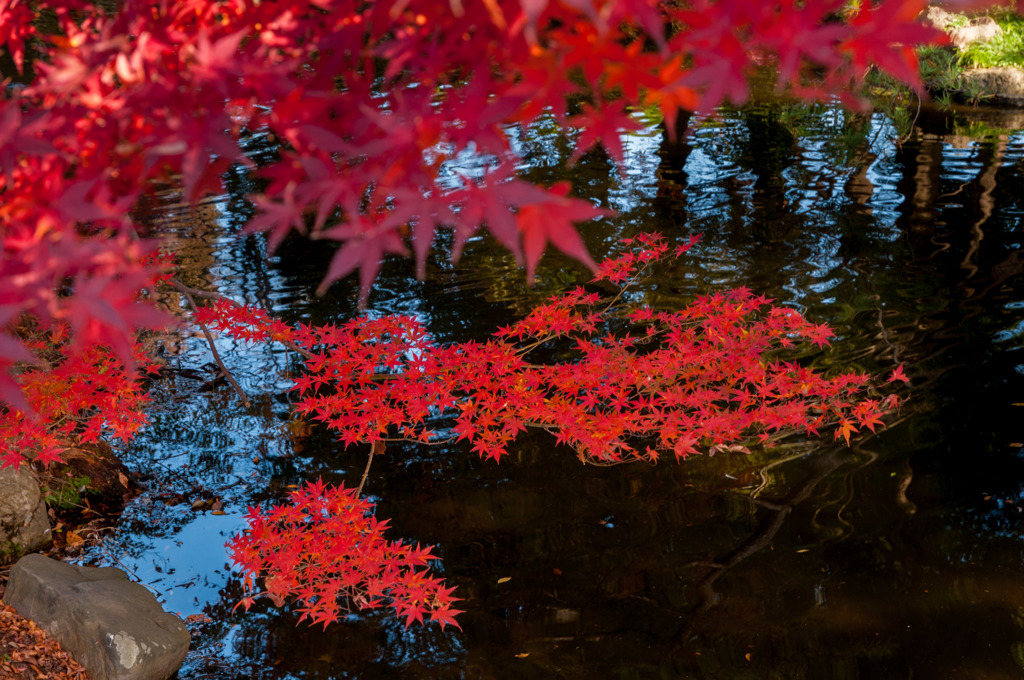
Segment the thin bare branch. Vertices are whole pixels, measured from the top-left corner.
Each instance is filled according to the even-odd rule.
[[[171,279],[167,282],[174,288],[187,297],[192,296],[218,301],[228,299],[224,296],[218,293],[205,291],[189,287],[182,283],[176,279]],[[314,354],[290,341],[286,340],[279,341],[290,349],[302,355],[305,359],[309,359],[313,358]],[[190,299],[191,305],[195,308],[194,302]]]
[[[220,370],[235,390],[241,399],[243,404],[247,408],[251,407],[251,403],[244,391],[234,378],[224,363],[215,345],[214,339],[205,324],[197,319],[197,323],[202,331],[208,343],[215,361]],[[192,296],[192,289],[190,289],[179,282],[172,280],[170,284],[182,293],[194,311],[198,311],[198,308]]]
[[[200,297],[208,299],[219,300],[224,299],[224,297],[218,293],[205,291],[187,286],[178,280],[176,279],[171,279],[167,282],[178,291],[186,295],[190,295],[196,297]]]
[[[385,444],[381,441],[376,441],[371,444],[371,449],[368,458],[366,466],[356,493],[357,499],[361,494],[367,480],[371,465],[375,454],[383,454],[385,450]]]

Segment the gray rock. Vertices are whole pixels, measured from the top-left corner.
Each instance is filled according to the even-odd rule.
[[[22,465],[16,470],[12,467],[0,468],[0,564],[10,561],[25,553],[49,546],[53,541],[46,508],[37,481],[27,465]]]
[[[974,43],[990,41],[1003,33],[1003,29],[990,17],[979,17],[972,20],[970,25],[960,27],[950,31],[950,38],[959,50],[963,50]]]
[[[990,97],[993,103],[1007,104],[1018,106],[1024,105],[1024,71],[1016,68],[1004,67],[999,68],[969,69],[963,73],[962,78]]]
[[[58,641],[90,674],[93,680],[165,680],[175,673],[184,660],[189,645],[190,637],[185,625],[176,617],[164,611],[153,594],[141,585],[131,582],[120,569],[84,567],[63,563],[35,553],[22,558],[12,567],[4,600],[22,616],[32,620]]]
[[[935,5],[929,5],[919,18],[923,23],[939,30],[945,30],[957,17],[949,12]]]
[[[921,15],[920,19],[923,23],[939,30],[947,31],[954,45],[961,50],[976,42],[986,42],[1003,33],[1002,28],[990,16],[981,16],[970,19],[968,24],[956,28],[953,24],[964,21],[963,15],[953,14],[939,7],[933,5],[928,7]]]

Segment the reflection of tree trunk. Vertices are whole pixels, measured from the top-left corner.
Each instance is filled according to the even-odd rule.
[[[909,230],[913,233],[929,235],[934,233],[936,213],[936,202],[939,196],[939,181],[941,173],[943,148],[941,139],[933,135],[925,134],[916,145],[906,145],[901,153],[904,169],[900,192],[908,198],[902,210],[906,218]]]
[[[868,205],[874,194],[875,187],[867,175],[876,157],[875,154],[868,153],[858,161],[857,170],[848,179],[844,188],[845,193],[853,202],[859,211],[870,216],[874,210]]]
[[[770,242],[780,240],[794,228],[798,221],[786,197],[787,181],[782,173],[796,161],[792,150],[796,140],[792,132],[782,123],[774,112],[745,111],[743,115],[749,134],[749,147],[741,162],[757,176],[753,186],[752,207],[752,222],[756,234]]]
[[[686,191],[688,180],[685,169],[692,147],[690,143],[688,126],[692,123],[692,114],[688,112],[681,112],[677,118],[674,133],[670,135],[665,125],[662,126],[662,141],[658,151],[660,162],[657,171],[657,200],[652,203],[655,209],[662,213],[659,217],[661,222],[681,226],[686,223]]]
[[[997,184],[996,176],[1005,154],[1008,139],[1006,135],[999,135],[994,145],[984,145],[978,156],[986,156],[982,171],[975,180],[981,191],[977,199],[978,217],[971,226],[971,238],[970,245],[961,265],[962,268],[968,270],[968,279],[978,272],[978,268],[972,261],[984,237],[981,227],[992,215],[996,207],[993,194]]]
[[[135,227],[146,238],[160,238],[162,250],[174,255],[176,275],[188,287],[207,291],[216,289],[217,278],[214,273],[217,263],[218,240],[226,234],[221,222],[224,216],[220,201],[215,198],[203,200],[193,206],[181,199],[179,192],[169,190],[155,196],[144,197],[134,209],[131,216]],[[185,319],[187,312],[180,292],[171,293],[165,288],[157,287],[151,293],[150,301],[161,310],[177,318]],[[183,351],[184,333],[159,334],[155,340],[170,357]]]

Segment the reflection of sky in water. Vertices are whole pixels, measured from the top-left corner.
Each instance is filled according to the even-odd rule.
[[[625,164],[625,172],[616,168],[616,177],[612,184],[608,196],[608,207],[623,214],[637,209],[656,197],[657,191],[656,173],[660,160],[658,153],[662,141],[660,128],[649,126],[641,130],[622,135]]]
[[[913,478],[906,493],[921,509],[912,517],[894,500],[901,475],[941,460],[945,446],[960,460],[978,439],[1001,451],[991,424],[964,426],[970,437],[948,430],[956,418],[946,404],[976,375],[979,355],[1000,378],[1006,354],[1023,346],[1019,274],[1001,281],[1000,316],[978,331],[972,306],[993,302],[962,291],[960,267],[966,248],[954,241],[944,249],[924,238],[911,244],[905,227],[907,163],[892,144],[893,128],[876,114],[865,184],[845,192],[851,170],[831,164],[825,136],[834,116],[809,129],[778,168],[779,193],[766,199],[743,145],[744,122],[733,118],[698,128],[689,139],[685,165],[676,172],[678,194],[665,198],[660,132],[652,127],[624,138],[625,172],[596,158],[573,169],[576,185],[622,213],[583,233],[596,254],[614,238],[641,229],[663,230],[674,240],[702,230],[706,238],[656,283],[663,305],[680,305],[698,292],[745,284],[836,328],[845,341],[832,353],[815,359],[845,370],[851,361],[868,370],[890,370],[904,359],[922,378],[901,427],[839,457],[838,473],[811,499],[795,504],[790,524],[761,558],[765,570],[736,571],[736,585],[721,583],[722,605],[775,632],[771,619],[804,625],[809,610],[788,609],[772,599],[799,592],[817,607],[842,602],[839,578],[862,583],[911,610],[923,606],[873,567],[908,564],[926,574],[994,537],[1021,538],[1018,481],[992,490],[988,501],[958,475],[932,469]],[[451,634],[402,626],[376,614],[355,618],[352,626],[321,633],[294,629],[290,615],[260,611],[231,620],[222,634],[199,638],[190,677],[233,678],[234,670],[204,675],[197,670],[200,655],[211,654],[263,678],[357,677],[376,667],[383,678],[396,668],[453,666],[447,677],[477,677],[459,666],[472,660],[480,676],[515,677],[514,654],[527,651],[552,663],[535,667],[549,671],[569,660],[595,673],[565,650],[575,646],[594,659],[604,649],[632,649],[631,663],[643,664],[657,638],[629,627],[647,617],[617,618],[623,604],[656,603],[654,614],[698,623],[686,590],[696,576],[679,565],[730,553],[765,517],[743,485],[764,483],[783,496],[822,456],[801,456],[788,466],[762,467],[770,458],[700,459],[684,470],[546,471],[532,457],[552,456],[552,442],[541,438],[500,469],[464,459],[465,451],[399,448],[374,469],[382,485],[372,490],[410,533],[393,537],[444,543],[446,572],[464,588],[475,629]],[[157,591],[168,609],[186,615],[233,605],[225,541],[241,527],[246,505],[282,496],[288,484],[319,475],[357,485],[366,454],[289,432],[285,372],[291,364],[278,347],[268,349],[220,339],[218,348],[255,403],[244,411],[227,386],[197,394],[198,381],[181,377],[157,385],[152,425],[131,449],[129,465],[156,470],[152,491],[126,510],[121,531],[84,559],[123,566]],[[480,338],[513,319],[531,292],[521,286],[521,273],[476,238],[458,268],[438,268],[440,283],[416,284],[402,267],[387,269],[377,285],[369,315],[412,314],[440,337]],[[235,239],[235,216],[222,214],[205,280],[234,299],[267,306],[282,314],[350,315],[351,299],[330,310],[301,283],[300,266],[266,265],[254,243]],[[568,146],[550,125],[539,124],[526,137],[510,127],[511,143],[530,172],[564,163]],[[942,196],[977,178],[984,168],[984,143],[940,147]],[[192,337],[171,365],[195,369],[213,359],[204,342]],[[490,163],[468,150],[450,164],[450,171],[477,178]],[[225,500],[224,516],[189,509],[205,490]],[[602,631],[547,623],[557,591],[557,608]],[[1008,243],[1020,236],[1020,205],[999,216]],[[569,282],[586,277],[546,259],[550,279]],[[786,230],[757,232],[764,213],[794,221]],[[970,203],[970,192],[940,198],[939,212]],[[268,668],[276,654],[318,670]],[[1020,162],[1024,143],[1017,134],[1006,149],[1006,162]],[[871,557],[844,562],[828,552],[861,549]],[[920,622],[899,612],[890,618],[901,631]],[[850,210],[864,219],[853,227],[835,223]],[[991,232],[980,247],[991,254],[1002,236]],[[348,654],[353,638],[370,650],[363,658]],[[838,573],[834,581],[817,566],[807,567],[814,558]],[[828,520],[843,527],[842,540],[826,532]],[[825,609],[815,610],[830,625],[845,625]],[[168,507],[162,493],[180,494],[184,502]],[[959,542],[946,553],[935,547],[952,536]],[[554,635],[567,635],[558,652],[549,644]],[[797,637],[782,639],[787,649],[803,644]],[[510,573],[514,578],[499,590],[495,580]],[[969,487],[956,497],[943,484]],[[871,629],[888,636],[886,620]]]
[[[131,546],[146,552],[134,558],[129,555],[117,556],[117,564],[127,569],[143,583],[157,591],[158,597],[166,609],[184,616],[201,612],[207,603],[218,599],[219,593],[225,586],[230,564],[225,544],[233,534],[242,530],[245,525],[243,508],[224,515],[213,515],[208,512],[198,512],[177,530],[172,541],[156,540],[152,544]],[[188,505],[184,504],[181,509],[191,514]],[[106,547],[108,551],[114,549],[114,545]]]
[[[253,414],[259,407],[245,411],[226,385],[209,392],[195,392],[200,381],[176,376],[173,386],[157,384],[150,425],[130,448],[126,461],[133,467],[153,471],[152,490],[129,506],[122,520],[135,530],[115,535],[102,546],[85,554],[84,559],[105,563],[111,557],[142,581],[157,590],[166,607],[185,616],[201,612],[207,603],[215,600],[226,582],[228,562],[225,542],[244,525],[242,518],[246,508],[246,496],[266,488],[274,459],[290,453],[279,424],[287,408],[277,403],[262,404],[278,414]],[[251,397],[281,390],[285,384],[274,378],[279,368],[266,361],[268,353],[221,337],[216,344],[229,369]],[[213,359],[205,343],[191,341],[189,350],[176,357],[174,363],[185,368],[199,367]],[[225,515],[213,515],[207,510],[193,511],[190,503],[212,495],[223,499]]]
[[[1007,345],[1006,349],[1013,349],[1020,348],[1024,343],[1024,319],[1020,319],[1012,327],[1000,331],[995,334],[994,338],[996,342]],[[1019,308],[1019,303],[1015,303],[1015,307]],[[1012,308],[1009,304],[1007,307]]]

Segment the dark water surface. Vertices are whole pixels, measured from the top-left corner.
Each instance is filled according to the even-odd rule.
[[[443,574],[463,599],[462,631],[403,626],[385,614],[356,615],[323,631],[261,601],[248,613],[231,611],[241,594],[223,545],[242,525],[246,505],[283,497],[289,485],[318,477],[357,486],[366,458],[365,446],[347,449],[289,417],[286,372],[295,367],[287,354],[221,339],[227,362],[254,399],[247,410],[227,388],[199,391],[201,380],[181,374],[154,384],[153,424],[126,455],[132,466],[152,473],[152,488],[129,508],[115,535],[86,555],[88,561],[122,566],[157,591],[168,610],[211,619],[193,626],[193,645],[181,679],[404,678],[1011,678],[1024,676],[1024,262],[1024,135],[1019,114],[928,114],[900,148],[884,118],[876,116],[857,138],[854,121],[831,109],[796,121],[767,106],[703,124],[691,138],[669,143],[655,130],[629,138],[628,171],[620,175],[597,153],[565,171],[566,143],[542,126],[518,141],[528,175],[541,181],[571,178],[579,194],[620,212],[618,217],[583,228],[596,259],[614,252],[617,238],[655,229],[680,242],[699,230],[705,237],[684,259],[662,269],[644,296],[657,308],[676,308],[700,293],[743,284],[834,327],[833,348],[807,357],[820,370],[887,372],[904,362],[912,396],[890,429],[845,447],[832,440],[793,439],[775,451],[691,458],[681,465],[585,467],[544,433],[528,437],[501,465],[480,462],[466,447],[393,447],[373,468],[367,489],[397,538],[437,545]],[[321,323],[354,315],[355,283],[341,282],[323,299],[312,295],[331,253],[325,244],[294,243],[268,264],[257,241],[235,238],[248,209],[239,196],[253,189],[241,173],[230,179],[234,193],[190,213],[167,202],[155,208],[163,232],[175,235],[187,283],[267,306],[283,318]],[[406,262],[389,263],[372,296],[370,313],[415,313],[441,341],[482,339],[541,299],[589,276],[571,261],[548,256],[531,291],[509,255],[479,238],[455,268],[440,254],[419,284]],[[211,359],[199,337],[166,343],[171,364],[195,370]],[[225,516],[189,509],[206,492],[224,500]],[[853,131],[852,153],[837,144],[836,130]]]

